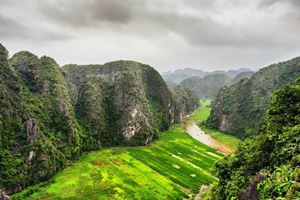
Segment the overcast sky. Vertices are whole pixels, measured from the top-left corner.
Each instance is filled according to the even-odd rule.
[[[161,72],[178,68],[191,67],[210,71],[246,67],[257,69],[272,63],[300,56],[300,0],[20,0],[0,0],[0,41],[9,51],[11,55],[20,50],[28,50],[40,56],[45,55],[51,56],[61,65],[69,63],[83,64],[102,63],[122,59],[139,61],[151,65]]]

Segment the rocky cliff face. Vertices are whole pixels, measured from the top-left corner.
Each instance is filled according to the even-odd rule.
[[[0,189],[9,194],[22,190],[26,186],[46,180],[68,164],[79,157],[82,152],[101,148],[106,146],[119,145],[143,145],[147,144],[157,137],[159,132],[167,129],[174,120],[174,110],[178,111],[178,101],[174,102],[173,97],[159,73],[150,66],[131,61],[118,61],[100,65],[68,65],[61,68],[53,59],[46,56],[38,57],[27,51],[18,52],[9,59],[7,50],[0,44]],[[189,104],[187,100],[182,100],[179,114],[190,112],[194,107]]]
[[[75,159],[81,153],[80,134],[81,136],[80,128],[76,121],[65,79],[61,70],[54,60],[48,57],[39,58],[28,52],[21,52],[14,55],[8,62],[7,51],[3,46],[0,46],[0,53],[1,57],[0,64],[1,76],[0,81],[0,120],[0,169],[0,188],[5,188],[8,193],[18,191],[22,189],[26,186],[46,179],[65,166],[68,160]]]
[[[88,136],[92,143],[97,143],[105,145],[120,144],[147,144],[154,137],[156,132],[167,129],[173,118],[172,105],[173,107],[172,97],[160,75],[150,66],[131,61],[118,61],[101,65],[91,65],[87,66],[71,65],[64,66],[63,69],[68,75],[68,79],[72,86],[75,101],[76,113],[79,120],[86,130],[91,130],[92,135]]]
[[[170,86],[168,86],[171,92],[173,97],[174,107],[174,122],[177,123],[181,122],[182,118],[193,112],[198,106],[199,101],[195,93],[192,91],[180,85],[176,86],[168,85]]]
[[[208,120],[209,125],[221,130],[235,135],[241,138],[247,137],[257,133],[264,110],[268,104],[272,91],[285,86],[285,85],[292,84],[297,77],[300,76],[300,57],[287,61],[269,66],[260,70],[248,79],[243,79],[237,83],[229,87],[226,87],[220,90],[218,95],[212,107],[211,115]]]

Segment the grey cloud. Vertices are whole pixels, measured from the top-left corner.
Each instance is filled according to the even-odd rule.
[[[1,26],[0,33],[0,39],[10,38],[11,39],[30,39],[35,40],[39,39],[42,40],[46,39],[53,40],[65,40],[73,37],[72,35],[59,32],[54,32],[51,30],[49,30],[41,28],[40,29],[36,28],[29,27],[21,23],[15,19],[4,16],[0,14],[0,28]]]
[[[127,23],[132,17],[132,13],[134,13],[136,9],[142,9],[143,1],[135,0],[126,0],[122,1],[116,0],[93,0],[87,1],[73,0],[72,3],[64,1],[37,1],[37,6],[40,10],[42,14],[50,18],[68,25],[77,27],[84,26],[92,26],[98,23],[104,22],[113,23],[121,23],[119,24]]]
[[[300,1],[298,0],[284,0],[286,1],[278,0],[262,0],[259,4],[259,5],[264,6],[268,6],[278,3],[289,3],[295,6],[300,6]]]
[[[266,0],[262,0],[257,4],[258,8],[263,9],[268,8],[275,5],[280,5],[285,4],[290,5],[290,9],[285,11],[290,15],[292,12],[293,16],[300,16],[299,9],[300,11],[300,1],[298,0]]]
[[[121,26],[125,27],[123,30],[125,34],[132,32],[139,28],[145,28],[133,34],[138,34],[147,35],[149,31],[158,34],[171,32],[184,38],[192,46],[202,45],[213,46],[235,46],[239,47],[252,46],[258,46],[287,45],[291,42],[286,42],[277,37],[270,37],[264,32],[269,30],[266,25],[258,24],[256,29],[249,28],[246,21],[243,25],[233,24],[223,24],[210,17],[203,17],[180,13],[180,9],[169,9],[168,4],[164,4],[163,1],[135,0],[96,0],[84,1],[74,0],[72,4],[60,1],[38,1],[37,4],[43,15],[54,21],[58,24],[70,26],[74,28],[85,27],[96,29],[106,28],[110,29],[116,26]],[[211,3],[206,3],[207,1],[201,0],[188,0],[184,1],[174,1],[181,2],[180,6],[188,7],[200,12],[204,9],[216,10],[218,0],[209,1]],[[246,5],[247,1],[232,1],[227,5],[234,6],[237,2],[242,6]],[[275,3],[279,0],[263,0],[259,3],[271,4]],[[289,0],[291,3],[297,0]]]
[[[1,26],[0,32],[0,36],[3,38],[8,38],[15,37],[13,38],[23,37],[27,37],[29,32],[31,32],[30,29],[23,25],[19,22],[11,18],[6,17],[0,14],[0,28]]]
[[[263,52],[268,52],[269,58],[290,52],[297,54],[299,50],[300,40],[299,36],[300,28],[300,0],[209,0],[78,0],[22,0],[0,0],[0,40],[9,38],[18,41],[43,41],[53,48],[53,41],[63,48],[56,56],[63,60],[67,57],[76,59],[93,58],[97,60],[102,54],[104,63],[114,55],[118,58],[129,57],[150,58],[146,61],[161,60],[162,64],[193,62],[193,66],[209,63],[230,63],[226,57],[230,56],[237,59],[236,63],[241,64],[245,61],[257,60],[257,64],[263,59],[265,63]],[[74,52],[78,48],[84,48],[87,56],[81,56],[82,51]],[[54,53],[59,51],[57,49],[51,49]],[[65,49],[70,51],[65,55]],[[102,45],[105,50],[100,51]],[[166,56],[170,60],[165,60]]]

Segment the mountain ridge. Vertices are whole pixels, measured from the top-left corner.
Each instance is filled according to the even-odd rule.
[[[228,133],[231,133],[241,138],[250,136],[257,133],[260,121],[263,116],[266,107],[269,101],[271,94],[274,90],[278,89],[292,83],[300,74],[300,57],[296,57],[296,58],[283,62],[276,63],[263,68],[254,74],[248,79],[243,79],[232,86],[221,89],[213,105],[210,118],[208,120],[208,125]]]
[[[228,71],[221,70],[211,71],[213,72],[204,71],[200,69],[189,68],[185,68],[183,69],[179,69],[162,73],[162,76],[165,81],[169,83],[175,84],[179,84],[184,80],[190,78],[194,76],[200,77],[200,78],[204,77],[208,75],[217,74],[225,74],[227,75],[231,78],[233,78],[240,73],[244,72],[248,72],[252,71],[251,69],[247,68],[242,68],[234,70],[226,70]]]

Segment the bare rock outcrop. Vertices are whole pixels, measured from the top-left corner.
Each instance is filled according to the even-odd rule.
[[[37,130],[38,124],[37,126],[37,121],[33,120],[35,119],[29,119],[31,120],[27,120],[25,124],[27,133],[27,139],[28,143],[32,145],[33,144],[37,141]]]
[[[238,196],[238,200],[259,200],[259,192],[257,190],[257,185],[263,180],[265,176],[262,173],[258,172],[253,178],[251,182],[247,188],[243,191],[242,190]]]
[[[8,195],[7,196],[4,190],[0,190],[0,200],[9,200],[10,199]]]

